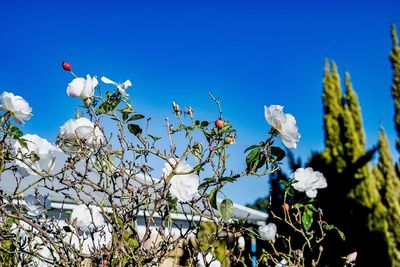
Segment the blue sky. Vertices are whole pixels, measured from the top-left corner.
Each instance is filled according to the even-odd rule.
[[[129,78],[135,86],[129,90],[137,111],[153,117],[151,129],[155,131],[162,129],[164,116],[171,116],[171,101],[176,101],[182,106],[193,106],[199,118],[213,120],[217,115],[217,111],[209,99],[209,91],[222,98],[225,118],[229,119],[238,130],[237,144],[232,149],[232,161],[237,168],[244,167],[242,149],[265,138],[268,127],[263,116],[263,105],[280,104],[296,117],[302,137],[295,154],[306,159],[311,152],[323,149],[321,86],[324,58],[336,60],[342,75],[345,69],[350,72],[362,106],[368,146],[376,142],[379,126],[384,124],[394,149],[393,103],[390,95],[391,71],[388,56],[391,48],[390,25],[393,21],[400,25],[400,2],[396,0],[376,1],[123,1],[115,0],[107,3],[102,1],[0,1],[0,91],[11,91],[26,98],[33,108],[34,117],[22,128],[25,133],[35,133],[54,141],[60,125],[73,116],[78,100],[66,97],[65,88],[72,78],[60,69],[60,61],[70,61],[76,74],[82,76],[88,74],[108,77],[118,81]],[[239,203],[247,203],[267,193],[267,178],[247,177],[225,189],[225,194]]]

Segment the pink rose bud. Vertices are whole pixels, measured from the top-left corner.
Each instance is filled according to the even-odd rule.
[[[355,262],[357,257],[357,252],[352,252],[354,253],[351,253],[346,256],[346,260],[348,263]]]

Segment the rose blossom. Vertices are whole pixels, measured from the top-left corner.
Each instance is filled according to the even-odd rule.
[[[91,146],[95,146],[104,141],[104,136],[99,127],[95,126],[95,124],[88,119],[84,117],[79,117],[81,118],[68,120],[64,125],[60,127],[60,138],[69,142],[74,145],[77,145],[79,141],[84,143],[86,145]]]
[[[297,146],[296,142],[298,142],[300,138],[300,135],[297,127],[295,118],[291,114],[287,114],[283,113],[283,106],[277,105],[272,105],[269,107],[264,106],[265,112],[265,117],[268,123],[274,128],[278,131],[284,145],[289,148],[296,148]]]
[[[275,239],[276,234],[277,230],[277,228],[276,224],[272,223],[268,223],[270,224],[260,226],[258,230],[260,237],[263,240],[270,241],[274,239]]]
[[[327,188],[327,183],[325,178],[321,172],[315,171],[310,167],[306,168],[300,168],[295,171],[290,177],[296,181],[292,184],[296,190],[301,192],[305,192],[307,196],[311,198],[315,198],[317,194],[317,189],[323,188]]]
[[[92,97],[94,93],[94,88],[98,85],[98,81],[95,77],[91,78],[91,76],[87,74],[86,79],[80,77],[76,78],[71,82],[68,84],[67,88],[67,92],[68,96],[82,98],[80,99],[85,100],[88,98]]]
[[[43,171],[53,173],[59,172],[62,168],[66,159],[66,156],[61,149],[51,144],[47,140],[36,135],[29,134],[25,134],[20,138],[26,141],[26,147],[22,146],[19,142],[15,142],[13,146],[14,150],[17,155],[16,158],[17,158],[16,163],[19,167],[19,171],[23,176],[32,175],[36,175],[36,171],[41,172]],[[36,159],[32,158],[32,153],[36,154],[39,157]],[[27,164],[21,161],[24,160]]]
[[[75,222],[76,227],[80,230],[86,232],[93,232],[96,228],[100,228],[104,226],[105,225],[105,221],[100,208],[96,206],[89,206],[82,204],[81,205],[77,205],[72,212],[70,218],[71,222]]]
[[[32,109],[29,105],[27,101],[20,96],[17,96],[12,93],[7,92],[3,92],[1,96],[0,97],[0,109],[1,109],[7,112],[11,112],[13,114],[14,118],[18,123],[23,124],[24,119],[25,120],[29,120],[31,118],[32,114]]]
[[[206,257],[207,266],[212,267],[220,267],[221,265],[221,263],[216,259],[213,260],[213,258],[212,254],[208,253],[206,256]],[[202,253],[199,253],[197,257],[198,263],[197,261],[196,267],[205,267],[206,265],[204,262],[203,255]]]
[[[288,263],[289,262],[285,259],[282,259],[280,262],[275,265],[275,267],[286,267]]]
[[[37,197],[31,194],[25,197],[25,203],[27,211],[27,214],[33,217],[37,217],[42,214],[47,209],[51,208],[51,203],[49,199],[45,196],[44,195],[40,195]]]
[[[170,187],[169,192],[181,202],[187,202],[193,199],[197,192],[199,185],[199,179],[198,175],[194,173],[190,173],[193,169],[188,162],[183,160],[179,162],[176,167],[176,161],[173,159],[169,159],[169,163],[165,163],[165,167],[163,169],[163,174],[166,179],[172,172],[174,168],[175,173],[170,180]],[[180,173],[186,173],[184,174],[178,174]]]
[[[102,78],[101,76],[101,81],[106,84],[111,84],[117,87],[118,91],[124,96],[126,97],[130,96],[126,93],[126,91],[128,88],[128,87],[132,86],[132,82],[131,84],[130,80],[126,80],[125,82],[121,83],[117,83],[111,80],[104,76]]]

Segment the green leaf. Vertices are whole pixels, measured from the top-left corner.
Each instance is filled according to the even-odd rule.
[[[325,226],[324,224],[324,229],[329,230],[331,230],[335,228],[335,226],[334,225],[326,224]]]
[[[203,126],[203,128],[208,126],[209,124],[209,122],[207,121],[202,121],[200,125],[202,128]]]
[[[303,207],[304,205],[300,203],[297,203],[293,205],[292,208],[295,209],[299,209]]]
[[[276,157],[277,162],[278,161],[281,161],[286,155],[285,151],[279,147],[273,146],[270,147],[271,151],[271,154]]]
[[[260,150],[259,148],[256,148],[254,149],[248,154],[246,158],[246,162],[248,165],[256,160],[258,157]]]
[[[132,134],[137,135],[141,134],[142,133],[142,129],[140,128],[141,127],[135,124],[130,124],[126,127],[128,127],[128,129]]]
[[[19,138],[17,140],[20,145],[25,148],[27,148],[27,141],[25,139]]]
[[[133,107],[127,106],[125,108],[120,110],[122,112],[120,113],[130,114],[134,112],[135,111],[131,108]]]
[[[71,228],[67,225],[66,225],[64,226],[63,227],[64,231],[67,232],[72,232]]]
[[[313,222],[313,212],[310,210],[307,209],[303,212],[302,217],[302,223],[305,230],[308,231],[310,229]]]
[[[225,221],[229,221],[233,216],[233,202],[229,199],[225,199],[221,202],[220,207],[220,212],[221,218]]]
[[[335,228],[337,231],[339,235],[342,239],[344,242],[345,240],[345,234],[340,230],[336,227]]]
[[[152,134],[148,134],[148,136],[154,140],[154,142],[161,139],[161,137],[150,135]]]
[[[335,226],[330,224],[327,224],[323,226],[324,229],[329,230],[336,230],[341,238],[342,238],[343,241],[345,241],[345,234],[339,229]]]
[[[99,114],[103,114],[106,113],[106,110],[103,108],[99,108],[95,111]]]
[[[218,188],[213,188],[215,189],[212,189],[209,196],[210,198],[210,203],[212,208],[217,209],[217,198]]]
[[[213,177],[208,177],[210,178],[205,178],[201,184],[199,185],[199,189],[203,188],[216,181],[217,180]]]
[[[246,170],[248,173],[253,172],[255,172],[265,164],[267,159],[263,152],[262,153],[260,148],[255,148],[247,155],[246,160],[247,167]]]
[[[227,177],[223,177],[219,178],[219,182],[233,182],[237,180],[237,178],[232,177],[228,176]]]
[[[141,114],[135,114],[133,115],[129,118],[128,122],[131,121],[139,120],[145,118],[145,116]]]
[[[13,138],[18,138],[22,137],[23,133],[19,128],[13,125],[11,125],[9,129],[11,134]]]
[[[244,229],[249,233],[249,235],[252,237],[259,237],[259,235],[257,231],[253,229],[255,228],[252,227],[248,227]]]
[[[309,209],[315,212],[319,212],[318,211],[312,204],[308,204],[306,207],[308,208],[306,209]]]
[[[192,147],[192,152],[196,157],[201,158],[203,150],[203,145],[200,143],[195,143]]]
[[[245,153],[255,148],[260,147],[259,145],[253,145],[248,147],[247,147],[244,152]]]
[[[177,207],[178,203],[177,199],[174,198],[170,200],[169,203],[170,207],[175,213],[179,211],[178,210]]]

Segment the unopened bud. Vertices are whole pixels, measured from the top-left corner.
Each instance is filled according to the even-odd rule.
[[[286,203],[284,203],[282,206],[283,210],[287,212],[288,210],[289,212],[290,206]]]
[[[226,136],[224,140],[225,144],[229,144],[228,145],[236,143],[235,142],[235,136],[231,135],[227,135],[229,136]]]
[[[239,250],[244,250],[245,246],[245,238],[242,236],[241,235],[238,239],[238,246]]]
[[[181,110],[178,104],[176,104],[173,100],[172,105],[173,109],[176,114],[180,114],[181,112]]]
[[[194,111],[192,107],[187,107],[185,112],[187,112],[185,113],[191,117],[193,117]]]
[[[346,258],[346,262],[349,263],[355,262],[357,257],[357,252],[355,252],[357,251],[353,252],[347,255]]]

